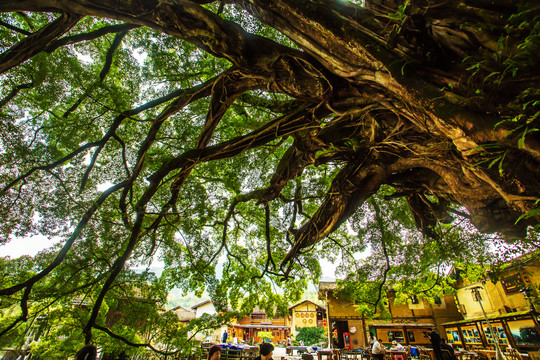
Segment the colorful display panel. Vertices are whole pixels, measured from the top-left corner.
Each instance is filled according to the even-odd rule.
[[[457,327],[455,328],[447,328],[446,331],[447,342],[451,344],[455,344],[462,345],[461,340],[459,336],[458,329]]]
[[[498,336],[499,340],[499,344],[506,345],[508,345],[508,338],[503,328],[501,323],[491,323],[491,327],[492,327],[494,331],[496,336]],[[491,333],[490,329],[487,323],[482,323],[483,328],[488,344],[495,344],[494,336]]]
[[[508,321],[507,324],[514,339],[517,345],[531,345],[536,346],[540,345],[540,335],[532,319],[523,319],[525,320]]]
[[[469,344],[482,344],[482,342],[478,328],[474,325],[470,325],[468,326],[464,326],[461,328],[463,337],[464,338],[466,343]]]

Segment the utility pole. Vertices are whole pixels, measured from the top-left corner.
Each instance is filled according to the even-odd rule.
[[[476,286],[471,289],[471,291],[473,295],[477,300],[480,305],[482,311],[491,333],[494,339],[495,346],[496,350],[496,360],[506,360],[505,356],[502,352],[499,345],[499,336],[493,329],[486,313],[482,304],[481,299],[479,292],[479,289],[483,288],[481,286]]]
[[[331,330],[330,318],[329,309],[328,295],[328,291],[329,290],[325,291],[326,305],[326,319],[327,317],[326,326],[328,343],[328,347],[329,349],[333,349],[332,337]]]

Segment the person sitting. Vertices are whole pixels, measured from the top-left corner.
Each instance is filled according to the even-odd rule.
[[[448,351],[450,356],[450,360],[456,360],[454,349],[451,344],[448,344],[445,338],[441,338],[441,350],[446,350]],[[444,355],[443,353],[443,357],[444,359]]]
[[[372,357],[377,360],[383,360],[384,358],[385,349],[382,344],[382,340],[380,338],[373,343],[372,350]]]
[[[95,345],[91,344],[87,344],[76,353],[75,358],[77,360],[96,360],[97,358],[97,348]]]
[[[392,340],[392,348],[389,350],[398,351],[405,351],[405,349],[401,344],[394,340],[393,342]]]
[[[260,345],[260,355],[255,358],[255,360],[271,360],[272,358],[274,347],[271,343],[265,342]]]
[[[221,352],[222,348],[218,345],[214,345],[209,348],[207,360],[220,360]]]

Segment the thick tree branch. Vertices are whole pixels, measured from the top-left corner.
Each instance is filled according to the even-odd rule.
[[[0,25],[5,27],[9,29],[17,32],[27,36],[32,34],[32,33],[23,29],[21,29],[8,23],[1,20],[0,21]]]
[[[139,27],[139,25],[131,24],[119,24],[113,25],[105,26],[96,30],[85,33],[74,35],[64,37],[55,41],[47,47],[44,51],[48,53],[52,53],[53,52],[60,47],[67,45],[74,44],[80,42],[93,40],[108,34],[113,33],[125,32]]]
[[[36,32],[30,35],[0,55],[0,74],[1,74],[29,59],[45,49],[50,43],[63,34],[71,29],[81,18],[75,14],[61,14],[54,22],[44,26]]]
[[[78,223],[69,239],[64,244],[62,248],[51,263],[37,274],[23,282],[12,286],[8,288],[0,289],[0,296],[7,295],[11,295],[23,289],[23,288],[30,289],[37,282],[46,276],[59,265],[61,264],[74,243],[81,234],[84,228],[97,210],[112,193],[125,186],[125,183],[120,183],[115,185],[104,191],[92,206],[87,210]]]
[[[120,45],[122,40],[127,33],[127,31],[123,31],[116,34],[113,41],[106,54],[105,62],[101,71],[99,77],[98,83],[102,83],[109,72],[112,64],[113,58],[114,53]],[[88,94],[86,91],[63,115],[63,117],[66,118],[79,107],[82,102],[87,98]],[[99,154],[100,150],[99,148],[93,155]],[[86,177],[88,175],[85,173]]]
[[[21,84],[17,86],[7,95],[2,99],[0,101],[0,108],[4,106],[16,96],[20,90],[31,88],[34,86],[33,82],[29,82],[31,83],[27,83]]]
[[[0,338],[15,327],[18,323],[26,321],[28,316],[28,301],[31,290],[31,287],[26,287],[25,292],[24,292],[20,302],[21,313],[22,314],[3,330],[0,333]]]
[[[170,352],[164,351],[156,348],[152,345],[149,343],[135,343],[129,340],[122,336],[116,334],[106,327],[95,324],[92,327],[104,332],[108,335],[113,338],[121,341],[125,343],[130,346],[138,348],[139,347],[145,347],[149,348],[153,351],[162,355],[172,355],[178,353],[178,350]]]

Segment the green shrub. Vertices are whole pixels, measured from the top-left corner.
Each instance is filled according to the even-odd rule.
[[[302,327],[299,331],[296,337],[296,341],[303,341],[305,345],[314,345],[325,341],[324,328],[320,327]]]

